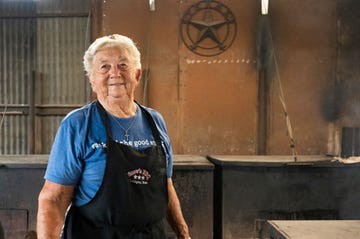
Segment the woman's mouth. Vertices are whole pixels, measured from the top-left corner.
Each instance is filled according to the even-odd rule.
[[[112,83],[108,85],[110,86],[119,86],[126,85],[126,83],[124,82],[118,82],[116,83]]]

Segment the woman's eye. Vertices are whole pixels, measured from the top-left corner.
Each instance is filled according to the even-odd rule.
[[[104,64],[100,66],[100,70],[101,72],[105,72],[109,70],[110,69],[110,65]]]
[[[122,63],[118,64],[118,66],[119,70],[124,71],[126,71],[128,67],[129,66],[125,63]]]

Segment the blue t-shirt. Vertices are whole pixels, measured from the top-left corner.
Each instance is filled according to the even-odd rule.
[[[86,204],[93,198],[100,187],[104,175],[106,162],[106,153],[104,149],[106,146],[106,131],[95,103],[95,101],[79,109],[75,110],[70,113],[62,120],[54,141],[51,152],[45,175],[45,179],[58,184],[75,186],[75,191],[73,199],[74,205],[79,206]],[[140,150],[156,144],[146,117],[138,105],[136,115],[129,118],[117,118],[108,114],[109,123],[113,140],[118,142]],[[167,161],[167,176],[172,177],[172,148],[167,133],[164,121],[159,112],[149,108],[145,108],[152,116],[159,131]],[[128,140],[126,140],[125,131],[130,126]]]

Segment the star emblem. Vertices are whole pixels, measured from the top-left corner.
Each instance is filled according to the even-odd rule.
[[[235,19],[230,10],[224,5],[216,1],[208,1],[201,1],[196,4],[192,5],[182,18],[181,27],[181,36],[186,47],[195,53],[204,56],[212,56],[217,55],[225,51],[233,43],[236,33],[236,24]]]
[[[194,44],[194,46],[198,45],[201,42],[207,38],[211,39],[212,40],[217,44],[220,49],[222,44],[221,42],[218,35],[217,30],[218,29],[223,26],[227,23],[225,20],[218,21],[214,21],[213,18],[211,11],[208,8],[205,12],[203,21],[190,20],[188,24],[192,25],[199,30],[197,39]]]

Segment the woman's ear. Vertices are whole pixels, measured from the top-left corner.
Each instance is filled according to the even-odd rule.
[[[91,86],[93,92],[95,92],[93,84],[94,81],[92,76],[89,74],[87,75],[88,79],[88,80]]]
[[[141,78],[142,72],[142,70],[141,69],[137,69],[136,72],[136,79],[139,84]]]

